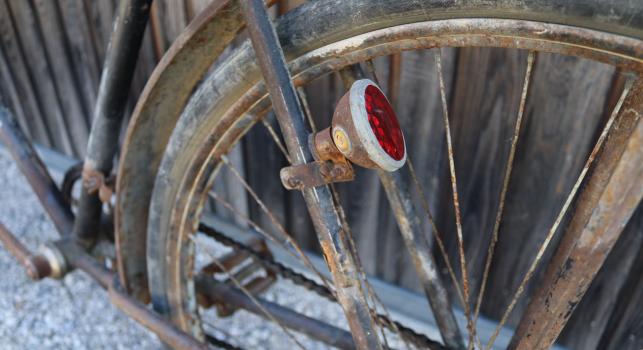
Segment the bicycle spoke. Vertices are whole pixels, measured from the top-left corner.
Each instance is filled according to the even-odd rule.
[[[384,172],[377,172],[386,193],[389,201],[397,214],[395,215],[408,252],[411,256],[435,317],[444,342],[450,347],[457,348],[461,347],[462,339],[445,289],[437,274],[434,259],[430,252],[428,241],[422,233],[418,222],[412,218],[417,218],[414,205],[408,206],[410,198],[407,184],[408,180],[403,179],[409,177],[408,175],[392,174]],[[347,81],[355,79],[354,75],[360,72],[359,67],[355,65],[356,69],[345,70],[343,80]],[[369,73],[375,81],[379,81],[373,62],[369,59],[367,66]],[[454,274],[453,279],[459,294],[460,300],[464,301]],[[402,172],[407,171],[403,168],[397,171]],[[470,324],[471,319],[466,317]],[[409,197],[408,200],[402,197]]]
[[[281,140],[274,129],[266,119],[267,118],[262,118],[261,121],[264,126],[281,152],[289,163],[292,163],[289,155],[285,147],[281,141]]]
[[[453,148],[452,144],[445,88],[442,70],[441,57],[441,50],[437,49],[434,53],[435,54],[436,68],[439,80],[440,91],[447,145],[450,175],[455,214],[457,237],[463,288],[463,297],[465,302],[463,305],[467,319],[469,334],[469,348],[471,347],[475,336],[475,330],[472,322],[469,301],[469,287],[468,276],[466,266],[466,259],[464,249],[460,207],[458,198],[457,181],[455,169]]]
[[[643,197],[643,124],[640,119],[640,112],[643,108],[643,85],[640,79],[629,75],[628,79],[636,79],[622,104],[605,142],[583,184],[560,242],[550,260],[541,281],[531,297],[530,302],[519,323],[510,345],[510,349],[535,348],[548,348],[552,345],[569,320],[576,307],[606,261],[608,254],[614,254],[612,249],[623,233],[626,224],[632,217]]]
[[[234,285],[244,293],[266,316],[268,318],[273,322],[279,326],[286,334],[300,349],[305,350],[305,348],[285,326],[280,322],[267,310],[263,306],[250,291],[248,291],[238,279],[221,263],[217,257],[206,249],[203,250],[226,276],[230,280],[232,281]],[[190,235],[190,238],[195,245],[197,244],[196,239]]]
[[[389,56],[389,67],[388,82],[387,97],[394,110],[396,109],[399,97],[401,74],[402,54],[398,53]]]
[[[314,121],[312,117],[312,113],[311,113],[306,94],[304,88],[300,86],[296,88],[297,93],[305,116],[311,129],[313,133],[317,132],[317,128]]]
[[[435,238],[444,261],[459,298],[460,302],[464,305],[464,300],[461,288],[449,259],[441,235],[438,230],[430,210],[423,188],[418,180],[417,175],[411,161],[410,157],[407,156],[407,163],[412,179],[421,199],[422,204],[432,229],[434,238]]]
[[[514,159],[525,108],[529,85],[536,53],[530,50],[527,60],[527,65],[523,85],[519,108],[506,167],[497,211],[491,239],[488,249],[483,275],[474,313],[473,320],[475,326],[477,322],[489,274],[490,268],[498,238],[498,233],[504,210],[506,195],[513,167]]]
[[[291,247],[290,243],[286,240],[281,241],[272,234],[268,232],[248,217],[242,213],[237,209],[229,202],[222,198],[215,192],[210,192],[209,194],[213,199],[221,204],[236,217],[240,219],[247,224],[258,233],[265,238],[276,244],[281,246],[285,251],[296,259],[301,260],[301,257],[294,248]]]
[[[522,294],[526,285],[533,275],[545,251],[549,245],[559,226],[572,203],[591,166],[599,153],[602,149],[603,144],[607,137],[618,115],[622,105],[632,86],[633,81],[631,78],[627,83],[620,98],[609,119],[603,129],[583,168],[566,199],[555,221],[548,232],[543,242],[540,246],[535,257],[512,298],[510,303],[504,313],[492,336],[487,344],[486,349],[490,349],[498,335],[502,327],[506,322],[518,299]]]
[[[372,59],[370,59],[365,62],[365,63],[367,70],[367,71],[373,78],[374,82],[378,85],[380,85],[379,79],[378,79],[375,68],[374,63]]]
[[[283,226],[275,216],[267,207],[233,165],[228,160],[224,155],[222,158],[223,163],[230,169],[233,175],[240,181],[242,185],[268,217],[273,224],[283,241],[279,243],[281,245],[285,247],[287,251],[291,251],[290,247],[297,253],[296,257],[300,260],[319,277],[329,290],[333,290],[330,286],[328,279],[323,276],[314,266],[307,256],[296,241],[295,242]],[[248,218],[247,221],[257,229],[259,226],[257,225]],[[223,201],[219,196],[213,193],[215,200]],[[232,206],[226,206],[228,209],[233,210]]]

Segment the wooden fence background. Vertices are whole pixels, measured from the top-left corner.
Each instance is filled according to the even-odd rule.
[[[586,156],[593,144],[621,82],[611,67],[577,58],[541,54],[536,63],[498,245],[482,312],[490,318],[499,318],[527,268],[581,168]],[[78,158],[83,157],[102,67],[117,0],[0,0],[0,101],[15,111],[21,126],[34,141]],[[473,296],[477,293],[492,228],[526,65],[526,52],[515,50],[471,48],[442,50],[450,104],[450,114],[463,219],[464,240]],[[575,349],[642,349],[643,341],[643,210],[639,208],[561,336],[561,342]],[[409,152],[427,193],[430,206],[451,257],[456,257],[455,231],[440,102],[432,51],[419,51],[402,54],[402,90],[397,109],[407,136]],[[418,289],[416,278],[375,173],[358,168],[356,182],[339,187],[367,272],[409,288]],[[310,249],[317,249],[305,207],[298,193],[286,192],[279,184],[277,174],[283,160],[266,131],[252,130],[235,156],[246,177],[299,241]],[[159,58],[192,17],[208,4],[208,0],[155,0],[130,96],[132,106]],[[311,109],[319,125],[327,125],[335,103],[342,93],[341,81],[335,75],[319,79],[307,87]],[[261,225],[269,226],[269,219],[236,187],[223,185],[217,187]],[[380,81],[386,90],[387,58],[375,60]],[[529,299],[522,298],[508,323],[515,324]],[[282,10],[295,4],[282,0]],[[530,292],[538,279],[538,275],[529,286]],[[440,267],[445,264],[435,251]]]

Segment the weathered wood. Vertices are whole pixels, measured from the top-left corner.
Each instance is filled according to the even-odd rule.
[[[132,110],[147,81],[158,61],[156,56],[150,24],[148,24],[143,39],[139,53],[139,56],[136,69],[134,73],[135,75],[132,83],[130,101],[129,100],[130,108],[127,110]],[[129,114],[127,119],[129,121]]]
[[[42,57],[51,70],[56,95],[61,105],[63,117],[59,122],[68,130],[76,156],[83,156],[85,151],[89,133],[89,120],[90,108],[83,103],[80,90],[81,84],[80,79],[72,68],[73,64],[70,55],[69,43],[63,27],[60,12],[56,2],[48,0],[34,0],[34,5],[37,16],[36,26],[39,30],[42,40],[40,49],[44,51]]]
[[[13,89],[17,95],[11,98],[21,106],[14,105],[14,111],[17,115],[21,126],[31,139],[39,142],[44,145],[53,146],[53,141],[51,133],[45,123],[41,105],[33,85],[34,83],[31,73],[26,64],[21,43],[16,34],[14,20],[10,12],[6,2],[0,2],[0,43],[6,63],[3,64],[3,85],[6,85],[6,89]]]
[[[500,229],[499,239],[494,258],[487,293],[495,297],[483,300],[482,312],[492,317],[500,317],[504,311],[523,277],[573,185],[595,141],[594,136],[602,118],[602,112],[613,71],[611,67],[576,58],[546,54],[540,54],[536,63],[524,118],[524,127],[518,146],[513,174],[514,181],[510,182],[506,205],[506,214]],[[524,297],[520,298],[509,320],[509,324],[515,324],[525,308],[532,290],[537,283],[544,267],[542,264],[528,285]],[[556,235],[550,244],[552,248],[557,246],[561,235]],[[550,249],[542,258],[546,262],[554,249]]]
[[[443,204],[440,200],[441,179],[447,170],[446,156],[447,156],[439,85],[436,71],[434,55],[430,49],[425,51],[407,52],[402,54],[402,67],[399,96],[396,110],[402,127],[405,131],[409,157],[415,169],[432,216],[436,220],[439,214],[438,210]],[[449,97],[454,78],[457,49],[442,49],[442,65],[447,95]],[[421,214],[423,229],[429,237],[430,241],[434,241],[434,233],[427,216],[419,193],[416,193],[416,206]],[[416,285],[414,273],[406,272],[402,280],[403,285],[411,287]],[[437,249],[433,249],[433,253],[440,265],[444,267],[442,253]],[[453,287],[451,279],[445,276],[445,284],[449,287]],[[444,239],[446,232],[441,228],[440,237]],[[403,271],[411,270],[402,267]],[[451,299],[456,302],[457,297]]]
[[[184,1],[166,0],[154,1],[157,7],[157,11],[162,34],[164,41],[164,47],[169,47],[172,43],[185,27],[188,24],[187,19],[185,3]]]
[[[12,111],[16,118],[21,129],[29,139],[33,138],[32,131],[28,126],[26,121],[26,117],[17,88],[17,82],[5,55],[3,46],[0,40],[0,104]]]
[[[92,0],[84,0],[85,13],[90,23],[90,27],[92,40],[93,49],[95,50],[98,63],[98,68],[101,69],[102,67],[108,42],[110,37],[113,25],[113,19],[115,8],[115,4],[113,0],[96,1]]]
[[[488,246],[494,224],[499,201],[500,191],[503,180],[514,128],[516,121],[526,66],[527,56],[526,51],[498,49],[464,48],[459,51],[457,71],[450,108],[451,129],[453,141],[455,165],[463,224],[464,245],[470,289],[469,303],[473,304],[478,294]],[[452,266],[459,266],[455,233],[455,221],[452,196],[449,184],[449,176],[442,178],[443,188],[439,227],[443,227],[447,248],[452,259]],[[461,280],[461,270],[456,268],[456,275]]]
[[[83,2],[76,0],[58,0],[62,22],[68,43],[68,53],[71,64],[71,68],[75,74],[83,105],[86,112],[85,118],[88,126],[90,125],[97,94],[100,76],[100,69],[101,65],[95,49],[92,37],[92,30],[93,24],[89,22],[89,18],[85,10],[86,8]],[[73,18],[75,20],[67,20]]]
[[[9,0],[8,13],[11,17],[14,26],[13,39],[19,42],[22,59],[29,72],[29,79],[35,91],[42,115],[44,123],[51,134],[54,146],[69,155],[75,154],[79,148],[84,147],[73,145],[69,131],[66,127],[66,121],[54,82],[53,68],[46,58],[42,33],[31,1],[25,1]]]

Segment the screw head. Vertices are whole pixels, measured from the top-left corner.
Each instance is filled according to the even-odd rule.
[[[297,188],[301,186],[302,185],[301,181],[293,177],[289,179],[288,180],[288,184],[293,188]]]
[[[348,136],[346,132],[343,128],[339,127],[335,127],[334,129],[333,127],[333,140],[336,146],[342,153],[346,153],[350,151],[351,147],[351,144]]]

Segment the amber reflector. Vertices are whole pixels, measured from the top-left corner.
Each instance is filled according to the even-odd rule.
[[[380,89],[370,84],[365,90],[365,104],[368,116],[369,123],[380,145],[385,152],[395,160],[400,160],[404,157],[405,151],[405,145],[401,129],[398,122],[395,112]]]

